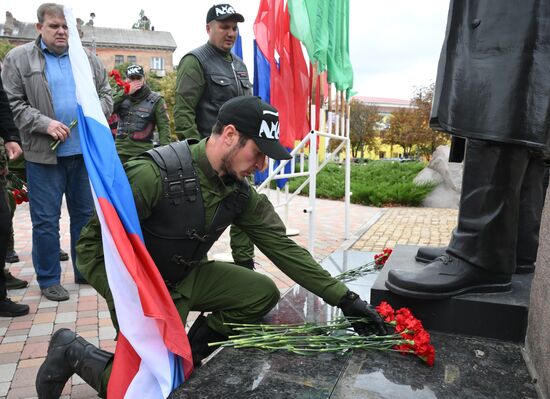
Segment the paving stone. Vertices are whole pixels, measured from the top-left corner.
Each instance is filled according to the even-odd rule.
[[[10,382],[3,382],[1,383],[0,384],[0,397],[5,397],[7,394],[10,386]]]
[[[12,388],[29,387],[34,388],[37,374],[39,367],[17,368],[14,376],[12,382]],[[36,395],[36,390],[33,394]]]
[[[61,323],[65,323],[76,322],[77,314],[76,310],[71,312],[63,312],[59,313],[59,311],[56,316],[55,321],[56,324]]]
[[[48,335],[52,334],[53,328],[53,323],[44,323],[42,324],[36,324],[32,326],[29,332],[29,337],[34,336],[39,336]]]
[[[19,352],[23,349],[24,343],[25,342],[16,342],[14,343],[9,343],[0,345],[0,353],[4,353]]]
[[[8,363],[10,364],[6,364],[0,365],[0,382],[7,382],[11,381],[13,377],[16,370],[17,364],[15,363]]]
[[[27,343],[24,347],[21,355],[21,359],[27,359],[43,357],[47,356],[47,351],[49,342],[40,342],[36,343]]]
[[[116,335],[116,331],[114,327],[109,327],[105,326],[107,327],[100,327],[99,330],[99,339],[102,340],[110,339],[114,339]]]
[[[26,341],[27,337],[27,335],[16,335],[14,336],[8,336],[3,338],[2,340],[2,344],[10,343],[15,342],[22,342]]]

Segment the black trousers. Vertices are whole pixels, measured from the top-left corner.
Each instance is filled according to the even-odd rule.
[[[4,184],[0,183],[0,300],[7,298],[6,282],[6,278],[4,273],[6,253],[11,233],[12,225],[12,220],[9,206],[7,202]]]
[[[452,235],[448,249],[449,253],[486,270],[496,273],[512,274],[515,270],[516,264],[526,264],[535,262],[538,249],[540,224],[544,200],[543,185],[545,165],[540,153],[523,146],[469,139],[466,148],[461,198],[459,208],[458,224]]]

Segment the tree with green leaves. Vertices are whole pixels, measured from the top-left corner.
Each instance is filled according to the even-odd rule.
[[[352,156],[364,158],[364,153],[369,150],[376,151],[378,147],[376,139],[379,133],[378,127],[383,118],[377,107],[370,105],[358,100],[353,99],[350,103],[350,136]]]
[[[153,73],[147,73],[147,82],[150,87],[153,91],[159,92],[163,97],[166,103],[167,107],[167,111],[170,118],[170,124],[171,134],[174,139],[176,139],[173,115],[173,109],[175,102],[175,92],[177,73],[174,71],[168,73],[163,77],[158,77]]]
[[[13,44],[12,44],[7,40],[2,39],[1,41],[0,39],[0,61],[4,61],[3,60],[5,56],[11,49],[15,47]]]

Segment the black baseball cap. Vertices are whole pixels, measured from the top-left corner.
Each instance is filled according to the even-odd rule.
[[[134,76],[141,76],[141,77],[145,76],[144,70],[142,66],[135,64],[128,66],[126,73],[126,75],[128,78]]]
[[[244,22],[244,18],[241,14],[237,13],[233,7],[229,4],[219,4],[211,7],[208,11],[206,19],[206,24],[214,20],[221,21],[229,19],[233,19],[240,23]]]
[[[289,152],[279,143],[279,122],[278,111],[269,104],[254,96],[241,96],[230,99],[223,104],[218,113],[218,120],[224,125],[232,124],[240,133],[250,137],[264,154],[273,159],[280,160],[291,159]]]

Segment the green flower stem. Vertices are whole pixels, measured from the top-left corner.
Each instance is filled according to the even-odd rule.
[[[59,145],[61,141],[59,140],[55,140],[50,144],[50,148],[54,151],[56,151],[56,150]],[[76,127],[78,122],[77,119],[74,119],[68,127],[70,131],[71,130],[75,127]]]
[[[332,321],[321,324],[269,325],[225,323],[242,334],[230,336],[227,341],[209,343],[209,346],[233,347],[238,349],[253,348],[270,351],[283,350],[301,355],[312,355],[318,353],[336,352],[341,353],[354,349],[369,350],[395,351],[394,347],[398,345],[407,344],[413,345],[413,341],[407,340],[397,333],[384,336],[362,336],[352,333],[351,323],[359,322],[370,322],[364,318],[348,318],[340,317]]]

